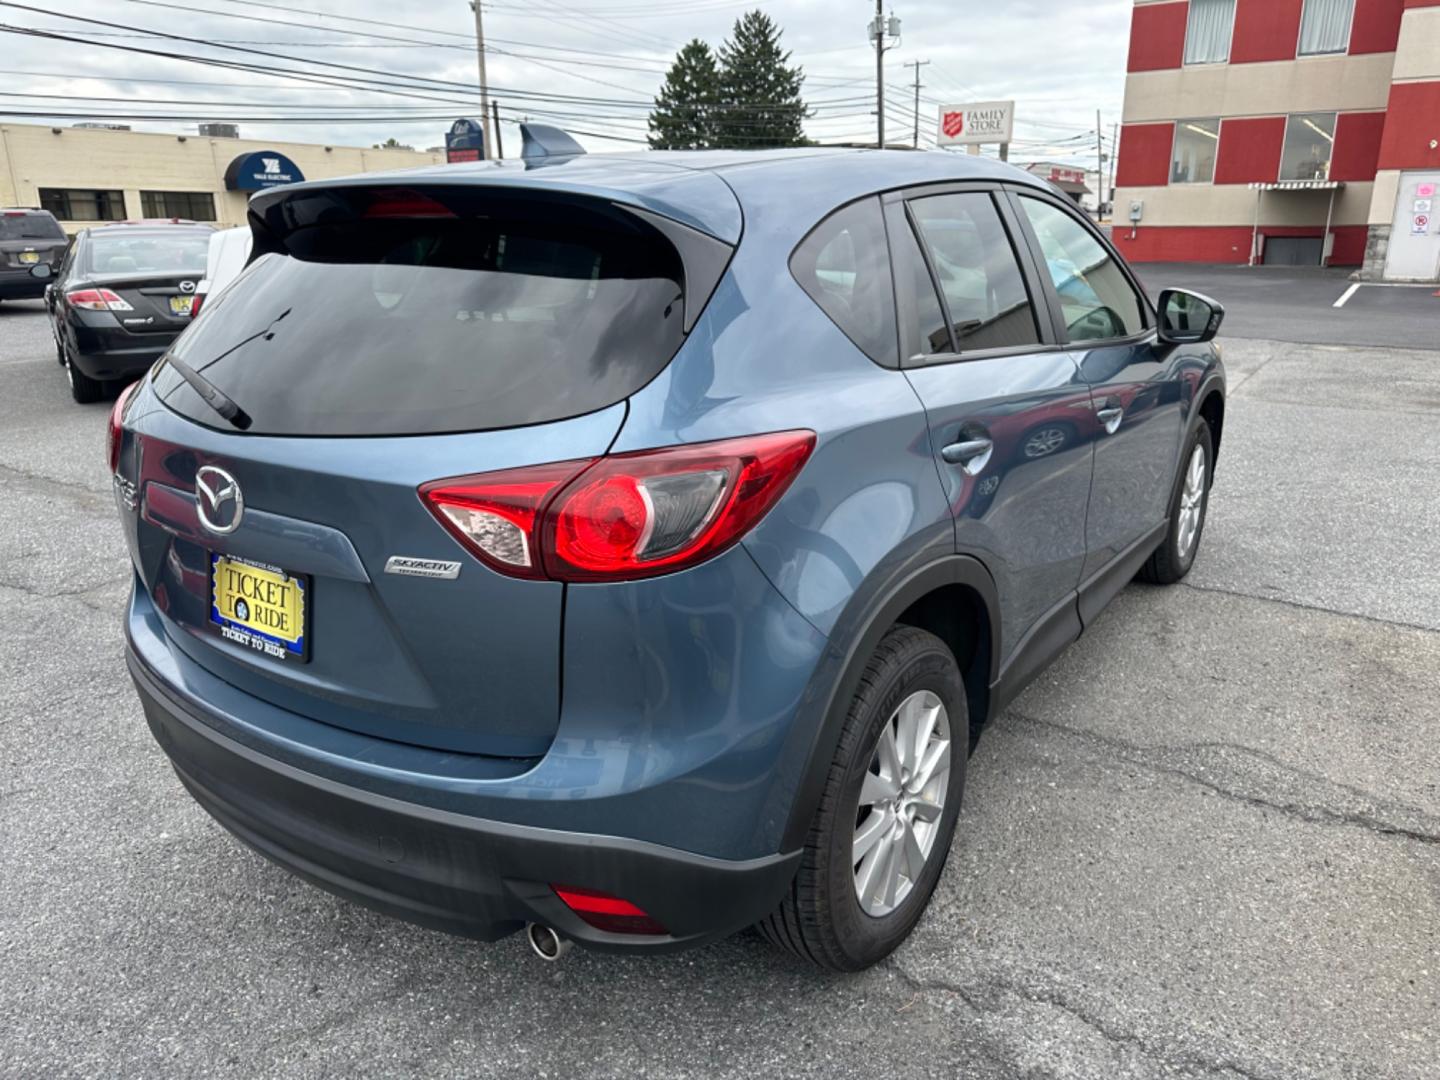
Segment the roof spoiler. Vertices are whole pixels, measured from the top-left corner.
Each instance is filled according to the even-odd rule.
[[[548,159],[569,157],[586,154],[584,148],[562,129],[549,125],[521,123],[522,150],[521,157],[528,165],[540,165]]]

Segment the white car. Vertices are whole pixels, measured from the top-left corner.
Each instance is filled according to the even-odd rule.
[[[205,277],[197,285],[192,305],[192,319],[200,314],[206,298],[221,291],[237,277],[248,263],[252,244],[252,234],[248,225],[218,231],[210,238]]]

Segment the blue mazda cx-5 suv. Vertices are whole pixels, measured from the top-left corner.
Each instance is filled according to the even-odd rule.
[[[569,945],[656,951],[704,943],[748,926],[821,966],[852,971],[882,959],[913,929],[937,883],[958,822],[968,754],[980,730],[1136,576],[1172,583],[1188,572],[1200,541],[1225,411],[1217,303],[1176,289],[1151,302],[1105,238],[1050,186],[1006,165],[954,154],[819,150],[585,155],[555,132],[527,131],[526,159],[300,184],[259,193],[250,204],[253,260],[113,411],[108,453],[135,580],[126,620],[128,661],[151,730],[194,799],[247,845],[317,885],[404,919],[489,941],[523,928],[547,958]]]

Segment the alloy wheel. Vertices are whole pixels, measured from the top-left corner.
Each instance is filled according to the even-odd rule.
[[[1025,456],[1032,459],[1047,456],[1061,447],[1067,439],[1064,429],[1051,427],[1035,432],[1027,441],[1024,447]]]
[[[861,788],[851,855],[855,892],[863,912],[876,918],[893,912],[911,892],[932,855],[944,810],[950,770],[951,734],[947,710],[939,697],[930,690],[917,690],[902,701],[880,731],[879,739]]]
[[[1181,497],[1177,533],[1177,551],[1181,560],[1187,558],[1193,546],[1202,521],[1205,507],[1206,458],[1203,446],[1197,444],[1194,448],[1186,472]]]

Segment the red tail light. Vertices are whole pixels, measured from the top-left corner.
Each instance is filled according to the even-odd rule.
[[[192,300],[190,314],[192,320],[199,315],[206,295],[198,292],[193,295]]]
[[[642,909],[628,901],[602,892],[568,886],[552,885],[554,892],[572,911],[588,924],[600,930],[614,933],[664,935],[669,932]]]
[[[695,566],[732,546],[767,513],[790,485],[814,447],[813,432],[796,431],[532,467],[434,482],[420,488],[421,499],[456,539],[490,567],[511,576],[578,582],[633,580]]]
[[[96,311],[134,311],[130,304],[111,290],[101,288],[77,290],[65,294],[67,302],[74,307]]]
[[[112,474],[118,471],[120,453],[122,442],[122,425],[125,406],[138,385],[138,382],[127,385],[118,395],[110,414],[107,427],[106,452],[109,469]]]

